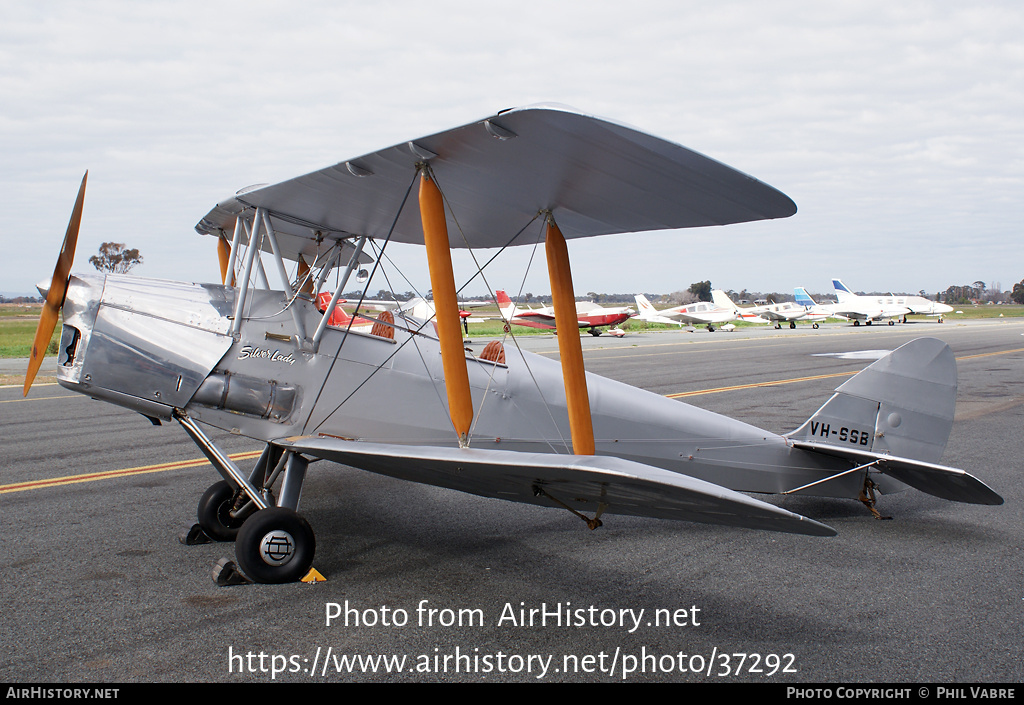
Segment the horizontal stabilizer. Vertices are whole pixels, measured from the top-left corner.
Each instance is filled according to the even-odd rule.
[[[606,456],[582,456],[356,442],[330,437],[299,437],[275,442],[287,449],[393,477],[480,495],[543,506],[556,506],[550,496],[580,512],[620,514],[690,521],[818,536],[833,536],[834,529],[796,514],[711,483],[628,460]]]
[[[851,460],[859,465],[875,462],[879,471],[923,492],[948,500],[976,504],[1003,505],[1003,498],[984,483],[967,472],[956,468],[866,451],[840,447],[823,443],[793,442],[795,447]]]

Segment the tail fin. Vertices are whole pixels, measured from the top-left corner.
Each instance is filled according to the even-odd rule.
[[[429,306],[425,300],[419,297],[415,297],[403,303],[399,308],[401,311],[422,320],[428,320],[434,317],[434,313],[431,306]]]
[[[652,314],[656,314],[656,310],[646,297],[642,294],[636,294],[634,297],[637,304],[639,315],[640,318],[644,318]]]
[[[731,299],[723,290],[717,289],[712,291],[712,301],[717,307],[733,311],[737,311],[737,307]]]
[[[805,288],[801,287],[795,287],[795,300],[797,304],[805,307],[812,307],[818,304],[813,299],[807,292]]]
[[[834,395],[800,427],[786,436],[796,447],[846,458],[858,465],[870,464],[879,471],[929,494],[952,500],[986,504],[1002,504],[1002,498],[980,481],[961,470],[937,465],[945,448],[954,418],[957,382],[956,362],[950,347],[938,339],[922,338],[907,343],[872,364],[838,387]]]
[[[837,388],[835,394],[799,428],[790,434],[790,438],[901,456],[933,463],[938,462],[944,450],[954,418],[957,381],[956,362],[951,350],[942,340],[922,338],[909,342],[875,362]]]
[[[515,310],[515,306],[507,294],[504,290],[496,290],[495,293],[499,311],[505,319],[513,317]]]
[[[837,297],[837,301],[842,302],[850,299],[856,296],[840,279],[833,279],[832,282]]]

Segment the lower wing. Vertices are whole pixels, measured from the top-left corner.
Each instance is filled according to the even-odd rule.
[[[331,437],[299,437],[274,442],[286,449],[401,479],[468,492],[477,495],[545,506],[565,505],[575,510],[681,520],[819,536],[832,536],[836,533],[832,528],[799,515],[714,484],[652,466],[609,456],[584,456],[358,442]]]

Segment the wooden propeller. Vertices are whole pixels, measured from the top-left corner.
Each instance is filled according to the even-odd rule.
[[[226,284],[227,276],[230,264],[231,245],[222,234],[218,240],[218,251],[219,261],[222,278],[222,284]]]
[[[32,346],[23,393],[26,396],[40,367],[57,322],[65,297],[78,238],[88,172],[83,177],[71,217],[42,310]]]

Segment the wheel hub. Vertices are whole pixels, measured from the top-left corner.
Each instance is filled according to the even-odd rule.
[[[280,566],[288,562],[295,553],[295,542],[291,534],[282,530],[275,530],[268,533],[262,538],[259,549],[262,560],[269,565]]]

